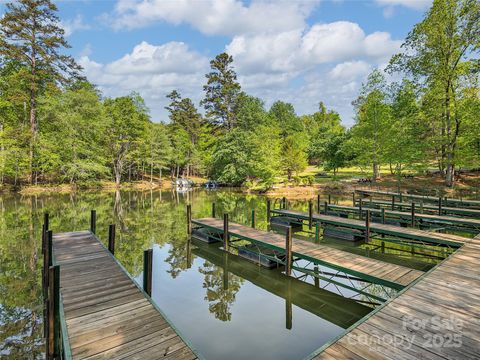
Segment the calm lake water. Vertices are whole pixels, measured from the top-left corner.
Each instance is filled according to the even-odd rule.
[[[97,232],[101,240],[106,243],[109,224],[115,223],[117,228],[116,250],[115,255],[137,281],[141,284],[143,264],[143,250],[154,248],[153,279],[153,299],[188,341],[207,359],[301,359],[337,336],[372,310],[371,300],[340,284],[351,284],[351,280],[336,278],[337,283],[314,281],[312,277],[288,278],[278,269],[272,270],[264,269],[233,254],[225,254],[217,244],[209,245],[187,241],[185,205],[192,202],[193,218],[211,216],[211,203],[216,202],[218,216],[225,212],[229,212],[231,221],[250,225],[252,208],[257,210],[257,228],[267,229],[265,197],[244,194],[229,189],[216,191],[200,190],[184,193],[172,191],[85,192],[35,196],[3,195],[0,199],[0,357],[8,359],[33,359],[43,357],[41,279],[41,224],[45,210],[50,213],[51,230],[57,232],[89,229],[90,209],[97,209]],[[331,246],[425,270],[437,262],[437,258],[412,253],[406,248],[387,249],[384,254],[367,245],[355,246],[348,242],[323,239]],[[371,286],[371,293],[386,299],[395,292],[390,289]],[[307,202],[298,201],[291,204],[292,208],[307,210]],[[332,202],[347,203],[352,200],[335,197]]]

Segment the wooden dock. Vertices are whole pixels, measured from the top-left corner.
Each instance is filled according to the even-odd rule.
[[[374,283],[384,285],[399,290],[403,288],[423,274],[423,272],[398,265],[388,263],[362,256],[303,240],[295,239],[291,244],[291,253],[294,257],[312,262],[315,264],[326,266]],[[234,223],[228,223],[228,233],[229,237],[233,237],[251,242],[260,246],[284,253],[286,252],[286,241],[285,236],[260,230],[246,226]],[[192,223],[199,227],[208,229],[218,234],[224,234],[224,228],[225,222],[219,219],[211,218],[204,218],[202,219],[192,219]]]
[[[62,330],[64,346],[63,352],[66,358],[81,359],[181,359],[190,360],[198,357],[148,296],[135,282],[110,252],[106,249],[92,232],[88,231],[61,233],[53,235],[52,246],[53,264],[60,268],[59,287],[64,326]]]
[[[383,211],[386,219],[397,220],[401,220],[408,224],[413,224],[417,225],[428,224],[444,226],[449,226],[466,230],[470,230],[476,234],[480,232],[480,219],[460,217],[422,213],[418,212],[419,208],[415,213],[405,211],[389,210],[384,209]],[[381,209],[366,207],[361,208],[357,206],[338,205],[332,204],[327,204],[327,210],[337,211],[338,212],[357,215],[362,211],[362,216],[366,216],[366,211],[370,211],[371,214],[381,215],[382,211]]]
[[[318,360],[323,359],[450,359],[478,359],[480,351],[480,269],[478,265],[480,261],[480,235],[473,239],[466,239],[464,245],[452,255],[409,286],[396,297],[379,307],[365,319],[352,326],[346,333],[313,353],[309,358]]]
[[[362,189],[356,189],[355,193],[368,196],[374,196],[376,195],[388,197],[394,197],[402,202],[402,200],[407,199],[415,201],[423,202],[427,202],[435,204],[441,203],[446,206],[466,207],[470,207],[480,209],[480,200],[461,199],[444,197],[438,197],[422,195],[404,193],[385,191],[366,190]]]
[[[369,223],[369,232],[381,235],[387,235],[410,240],[421,241],[436,244],[442,244],[458,248],[465,242],[466,238],[456,235],[424,231],[412,228],[407,228],[384,224],[376,223]],[[351,229],[360,230],[365,232],[367,228],[366,222],[360,220],[320,214],[312,214],[312,221],[317,223],[324,224]],[[270,211],[277,215],[309,221],[310,217],[309,213],[294,210],[282,209],[274,209]]]
[[[428,204],[423,204],[415,203],[418,212],[421,210],[428,213],[435,213],[441,215],[448,215],[470,217],[480,219],[480,210],[472,208],[452,207],[439,206]],[[391,210],[400,209],[404,210],[411,209],[413,203],[409,202],[394,202],[385,200],[371,199],[358,199],[355,201],[358,205],[361,201],[363,207],[379,207],[390,208]]]

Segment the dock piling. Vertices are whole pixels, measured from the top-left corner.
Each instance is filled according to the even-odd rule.
[[[394,211],[395,209],[395,197],[396,196],[392,195],[391,206],[391,210]]]
[[[381,208],[381,218],[382,224],[385,224],[385,209],[383,208]]]
[[[96,210],[91,210],[90,223],[90,230],[94,235],[96,232]]]
[[[212,218],[215,218],[216,216],[216,204],[214,203],[212,203]]]
[[[331,204],[331,194],[328,194],[328,204]]]
[[[267,223],[270,223],[271,215],[271,200],[267,199]]]
[[[360,199],[359,204],[359,218],[361,221],[363,217],[362,200],[362,199]]]
[[[311,200],[310,200],[308,205],[309,213],[309,223],[308,221],[309,230],[312,230],[313,222],[313,205]]]
[[[115,224],[111,224],[109,225],[108,242],[108,249],[112,255],[114,255],[115,249]]]
[[[286,229],[286,243],[285,247],[286,251],[286,260],[285,258],[286,263],[285,272],[287,276],[291,276],[292,264],[292,228],[293,227],[289,226]]]
[[[151,298],[152,286],[152,275],[153,253],[153,249],[147,249],[149,250],[144,250],[143,273],[143,288],[146,294],[147,293]]]
[[[229,251],[229,217],[228,213],[224,213],[223,219],[224,217],[223,230],[223,235],[224,247],[224,251]]]
[[[328,203],[326,200],[324,203],[324,214],[327,215],[328,213]]]
[[[191,208],[191,204],[188,204],[187,207],[187,231],[188,235],[191,235],[192,233],[192,217]]]
[[[442,215],[442,199],[443,198],[439,197],[438,202],[438,215]]]
[[[414,227],[415,225],[415,204],[413,201],[411,204],[411,226]]]
[[[252,228],[256,228],[256,213],[255,209],[252,209],[251,216],[252,216],[251,223]]]
[[[50,213],[46,212],[44,214],[44,219],[45,231],[48,231],[49,229],[49,214]]]
[[[367,243],[369,242],[370,238],[370,210],[367,210],[366,212],[365,227],[366,225],[365,232],[365,239]]]
[[[352,206],[355,206],[356,205],[355,192],[353,192],[352,195]]]
[[[318,194],[317,197],[317,213],[320,213],[321,209],[320,200],[320,194]]]
[[[60,357],[60,318],[59,314],[60,290],[60,267],[56,265],[54,266],[50,266],[48,270],[49,274],[48,295],[48,323],[47,354],[47,359],[55,359]]]

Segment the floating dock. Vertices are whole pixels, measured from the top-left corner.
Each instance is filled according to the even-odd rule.
[[[410,283],[422,275],[422,271],[411,269],[403,266],[392,264],[369,258],[307,241],[297,239],[290,243],[291,249],[291,256],[300,259],[306,260],[318,265],[322,265],[357,277],[374,283],[384,285],[398,290],[402,289]],[[288,245],[285,236],[260,230],[246,226],[234,223],[228,223],[227,230],[228,238],[233,237],[239,239],[248,241],[262,247],[274,250],[279,252],[285,255]],[[219,219],[213,218],[203,218],[201,219],[192,219],[192,224],[201,228],[205,228],[217,234],[221,234],[225,237],[225,222]],[[278,263],[283,263],[280,259]]]
[[[47,280],[49,312],[47,329],[47,358],[86,359],[182,359],[186,360],[197,359],[197,356],[146,293],[141,289],[120,264],[91,231],[81,231],[48,235],[46,254],[50,275]]]
[[[444,215],[428,214],[418,212],[419,208],[415,213],[404,211],[394,211],[385,209],[381,210],[376,208],[352,206],[343,205],[327,204],[327,211],[358,215],[361,213],[363,218],[368,210],[373,215],[381,216],[383,211],[385,219],[396,220],[401,220],[404,224],[417,225],[437,225],[451,227],[457,229],[468,230],[476,234],[480,233],[480,219],[456,217]]]
[[[478,265],[480,261],[480,235],[473,239],[466,239],[464,245],[452,255],[409,286],[396,297],[376,309],[365,319],[354,325],[343,335],[319,349],[309,359],[419,359],[478,359],[480,348],[480,269]]]
[[[369,190],[357,189],[355,193],[368,196],[372,196],[376,195],[388,197],[393,197],[401,202],[405,199],[422,202],[427,202],[437,204],[441,203],[446,206],[465,207],[470,207],[480,209],[480,200],[459,199],[453,198],[428,196],[396,192],[382,191]]]

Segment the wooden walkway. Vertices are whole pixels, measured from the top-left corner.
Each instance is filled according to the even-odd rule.
[[[53,254],[56,264],[60,266],[60,290],[72,359],[183,359],[188,360],[198,358],[182,339],[168,321],[109,252],[90,231],[57,234],[53,235]]]
[[[367,319],[352,326],[346,334],[316,351],[310,358],[317,359],[435,359],[478,359],[480,352],[480,274],[480,235],[473,239],[466,239],[466,244],[443,262],[407,288],[398,296],[376,309]]]
[[[292,246],[292,253],[294,257],[307,260],[317,264],[326,266],[358,277],[375,283],[385,285],[397,289],[401,289],[422,275],[424,272],[397,265],[388,263],[317,244],[307,241],[295,239]],[[263,247],[269,248],[278,251],[285,252],[285,236],[252,228],[242,225],[233,223],[229,223],[229,232],[230,236],[249,241]],[[202,219],[193,219],[192,223],[201,227],[209,229],[217,233],[223,233],[223,220],[212,218],[204,218]]]
[[[388,235],[406,239],[415,240],[438,244],[443,244],[455,247],[459,247],[465,242],[466,238],[460,236],[434,232],[429,232],[411,228],[407,228],[384,224],[374,223],[370,223],[370,232],[382,235]],[[312,218],[314,222],[363,231],[367,230],[365,221],[320,214],[313,214]],[[309,220],[309,214],[301,211],[282,209],[275,209],[270,212],[283,216],[286,216],[303,220]]]
[[[415,223],[428,223],[440,225],[449,225],[474,230],[478,233],[480,232],[480,219],[458,217],[445,215],[426,214],[424,213],[415,212]],[[407,223],[411,223],[412,216],[411,212],[401,211],[384,210],[386,219],[394,219],[396,218],[406,220]],[[358,206],[337,205],[331,204],[327,204],[328,210],[338,211],[347,213],[358,214],[360,210]],[[374,214],[380,214],[382,210],[374,208],[364,208],[361,210],[364,216],[367,210]]]
[[[421,195],[394,192],[369,190],[358,189],[354,191],[359,194],[370,196],[376,195],[392,197],[393,196],[399,199],[409,199],[427,202],[438,204],[440,200],[440,197],[437,197]],[[441,200],[444,205],[449,205],[463,207],[472,207],[480,209],[480,200],[458,199],[454,198],[442,197]]]

